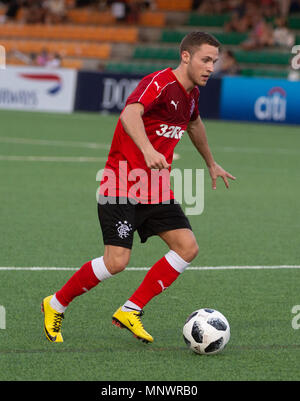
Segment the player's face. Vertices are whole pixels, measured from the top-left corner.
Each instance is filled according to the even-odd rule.
[[[207,44],[202,44],[191,56],[187,51],[185,57],[187,57],[187,73],[190,80],[194,85],[205,86],[210,76],[214,70],[214,65],[218,58],[219,52],[218,48]]]

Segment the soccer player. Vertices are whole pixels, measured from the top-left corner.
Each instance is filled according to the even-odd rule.
[[[100,185],[98,205],[98,214],[104,242],[104,255],[87,262],[54,294],[42,299],[42,309],[44,316],[44,333],[50,342],[63,342],[61,328],[65,310],[72,300],[125,269],[130,259],[134,231],[138,231],[142,244],[151,236],[158,235],[167,245],[170,250],[152,266],[141,283],[124,304],[113,314],[112,321],[116,326],[130,330],[138,338],[145,342],[153,342],[153,337],[145,329],[141,320],[143,309],[149,301],[171,285],[198,254],[198,245],[190,224],[170,188],[168,174],[163,174],[159,177],[167,178],[161,186],[158,181],[150,180],[154,173],[170,173],[174,149],[185,130],[189,134],[190,139],[205,161],[212,181],[212,188],[216,189],[217,178],[221,177],[228,188],[228,179],[236,179],[216,163],[208,145],[205,128],[198,111],[199,86],[205,86],[214,68],[214,64],[218,58],[220,43],[212,36],[203,32],[192,32],[183,39],[180,45],[180,63],[176,69],[167,68],[144,77],[129,97],[118,121]]]

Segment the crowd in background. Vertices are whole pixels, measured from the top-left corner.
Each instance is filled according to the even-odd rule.
[[[230,14],[232,17],[229,23],[225,26],[225,31],[230,31],[245,32],[254,29],[252,37],[258,34],[262,37],[264,42],[268,43],[270,34],[270,25],[265,21],[273,17],[277,17],[281,18],[276,23],[278,27],[282,28],[289,14],[295,12],[300,12],[300,0],[193,0],[191,4],[191,11],[201,14]],[[140,12],[146,9],[156,9],[156,4],[155,0],[74,0],[70,1],[66,0],[0,0],[0,4],[6,7],[5,20],[11,20],[15,19],[20,8],[24,9],[24,20],[21,22],[32,23],[62,23],[67,21],[67,13],[68,7],[93,7],[99,11],[110,10],[115,17],[117,21],[128,22],[134,23],[138,21],[138,16]]]
[[[286,17],[291,13],[300,12],[300,0],[193,0],[192,5],[192,10],[198,12],[202,14],[220,14],[229,13],[237,11],[243,13],[246,8],[247,8],[249,3],[253,4],[262,11],[264,15],[269,17],[274,16],[280,15]]]
[[[240,45],[241,49],[249,51],[252,50],[263,49],[275,46],[283,48],[291,48],[295,43],[295,35],[288,27],[287,21],[290,14],[296,12],[300,12],[300,0],[208,0],[193,0],[193,10],[199,14],[210,15],[230,14],[230,18],[228,22],[224,24],[224,32],[233,32],[245,34],[246,38]],[[230,75],[237,75],[239,72],[239,66],[232,51],[225,49],[221,54],[221,56],[216,66],[215,76]]]
[[[285,48],[291,48],[295,43],[295,35],[288,27],[287,21],[290,14],[296,12],[300,12],[300,0],[192,0],[191,5],[191,12],[206,15],[215,15],[226,14],[230,16],[229,20],[225,23],[223,28],[224,32],[234,32],[246,34],[246,38],[239,46],[244,50],[262,49],[274,46]],[[68,7],[91,7],[98,11],[110,11],[118,22],[138,23],[139,13],[146,9],[155,10],[155,0],[75,0],[71,1],[63,0],[0,0],[0,4],[6,6],[6,11],[0,22],[4,23],[15,19],[20,8],[24,9],[22,22],[30,24],[39,23],[55,24],[68,22],[67,17]],[[217,74],[238,74],[239,69],[233,53],[229,50],[224,50],[217,67]],[[59,66],[61,61],[58,55],[47,55],[43,53],[35,57],[33,62],[38,65]]]
[[[24,9],[22,22],[30,24],[39,23],[49,23],[51,24],[67,22],[67,11],[69,6],[74,7],[85,7],[89,6],[98,11],[103,11],[110,10],[115,17],[117,21],[128,22],[134,23],[138,21],[139,13],[143,10],[148,8],[154,4],[153,0],[76,0],[69,2],[65,0],[2,0],[0,2],[7,8],[2,22],[14,20],[16,17],[20,8]]]

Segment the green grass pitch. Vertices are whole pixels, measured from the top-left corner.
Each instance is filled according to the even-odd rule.
[[[127,332],[111,325],[111,315],[134,291],[145,275],[145,271],[127,270],[73,301],[68,310],[63,325],[64,344],[50,344],[45,340],[42,329],[41,299],[59,289],[74,272],[63,270],[0,270],[0,303],[6,310],[5,329],[0,329],[0,380],[23,380],[164,381],[299,380],[300,332],[292,327],[293,306],[300,304],[299,288],[300,270],[295,268],[264,269],[187,270],[168,290],[152,300],[145,308],[144,325],[155,338],[154,344],[144,345]],[[86,261],[103,254],[103,246],[96,208],[97,173],[104,165],[117,117],[80,113],[70,115],[58,114],[1,111],[0,152],[0,267],[63,267],[78,268]],[[299,266],[299,193],[300,128],[292,126],[205,121],[209,142],[216,161],[238,178],[226,189],[221,179],[213,192],[209,176],[205,169],[205,205],[203,214],[189,217],[201,250],[191,266]],[[200,307],[210,307],[221,311],[229,320],[231,327],[231,339],[224,351],[214,356],[202,356],[194,354],[186,348],[182,336],[182,328],[187,315]],[[129,267],[149,267],[167,251],[167,246],[154,236],[142,245],[136,234]],[[201,158],[185,134],[175,150],[179,157],[172,165],[177,168],[206,168]]]

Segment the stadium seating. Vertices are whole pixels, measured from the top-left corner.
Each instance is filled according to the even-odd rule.
[[[230,20],[230,16],[229,14],[219,15],[205,15],[194,13],[190,13],[187,21],[186,25],[191,26],[215,27],[223,27],[225,23],[229,21]]]
[[[165,13],[161,12],[146,11],[142,13],[141,13],[139,17],[139,23],[141,26],[158,27],[164,27],[166,24],[166,17]]]
[[[222,44],[223,45],[238,45],[244,41],[247,37],[248,35],[245,33],[240,33],[232,32],[234,33],[228,32],[230,33],[224,32],[211,32]],[[163,30],[161,36],[161,40],[159,40],[163,43],[176,43],[180,42],[183,38],[185,36],[186,32],[179,31],[173,30]]]
[[[234,55],[239,63],[260,64],[285,65],[288,66],[290,62],[291,57],[291,53],[271,51],[249,51],[237,50],[239,51],[234,51]]]
[[[286,53],[270,51],[252,51],[252,52],[241,50],[237,50],[233,52],[238,62],[244,63],[265,64],[271,64],[288,65],[291,57],[291,53]],[[151,47],[136,47],[133,57],[135,59],[148,59],[163,60],[161,59],[170,60],[177,60],[179,57],[178,48]]]
[[[288,22],[288,27],[291,29],[300,29],[300,15],[291,15],[290,17],[289,15]]]
[[[107,59],[110,57],[111,49],[111,45],[107,43],[102,44],[78,41],[61,41],[27,40],[14,40],[8,39],[6,40],[1,40],[1,43],[5,48],[7,52],[19,51],[27,54],[34,53],[38,53],[46,49],[49,52],[59,53],[63,57],[75,57],[90,58]]]
[[[225,24],[229,21],[231,17],[230,14],[214,15],[206,15],[190,12],[187,20],[185,25],[192,26],[215,27],[223,28]],[[300,15],[290,15],[288,18],[287,26],[291,29],[300,29]],[[266,19],[268,22],[273,23],[275,19],[271,17]]]
[[[116,26],[110,27],[86,26],[66,25],[50,25],[38,24],[34,25],[28,24],[4,24],[0,26],[0,34],[1,38],[24,38],[33,39],[76,40],[107,41],[112,42],[117,42],[136,43],[138,40],[138,29],[134,27],[120,27]]]
[[[95,12],[95,10],[92,10],[88,8],[75,8],[67,11],[67,18],[69,22],[76,24],[91,24],[108,25],[112,25],[116,23],[115,17],[109,12]]]
[[[8,22],[0,25],[1,44],[7,48],[7,60],[16,64],[21,62],[13,55],[15,49],[25,53],[38,52],[46,48],[49,52],[56,51],[63,57],[63,66],[81,68],[85,66],[85,61],[95,61],[92,65],[97,66],[101,60],[107,71],[122,72],[135,72],[143,74],[169,66],[176,66],[179,60],[178,45],[187,32],[195,29],[205,30],[213,34],[225,48],[231,48],[240,66],[241,74],[247,76],[287,77],[292,54],[287,50],[276,47],[259,51],[245,51],[241,49],[241,43],[247,39],[249,33],[226,32],[223,27],[231,18],[230,14],[216,15],[204,15],[191,11],[192,0],[155,0],[156,5],[155,9],[144,10],[140,13],[137,24],[130,24],[118,23],[110,11],[99,11],[94,8],[85,7],[75,8],[73,0],[68,0],[67,23],[58,25],[38,24],[23,24],[24,10],[20,9],[15,22]],[[288,17],[288,27],[296,33],[296,43],[300,44],[300,15],[295,14]],[[273,18],[268,18],[269,22],[273,23]],[[4,12],[0,9],[0,14]]]
[[[287,72],[283,70],[274,70],[268,69],[266,72],[266,69],[252,68],[245,68],[241,70],[241,75],[243,76],[256,77],[260,77],[279,78],[287,78]]]
[[[187,11],[191,10],[192,4],[192,0],[156,0],[156,6],[159,10],[176,11]]]

